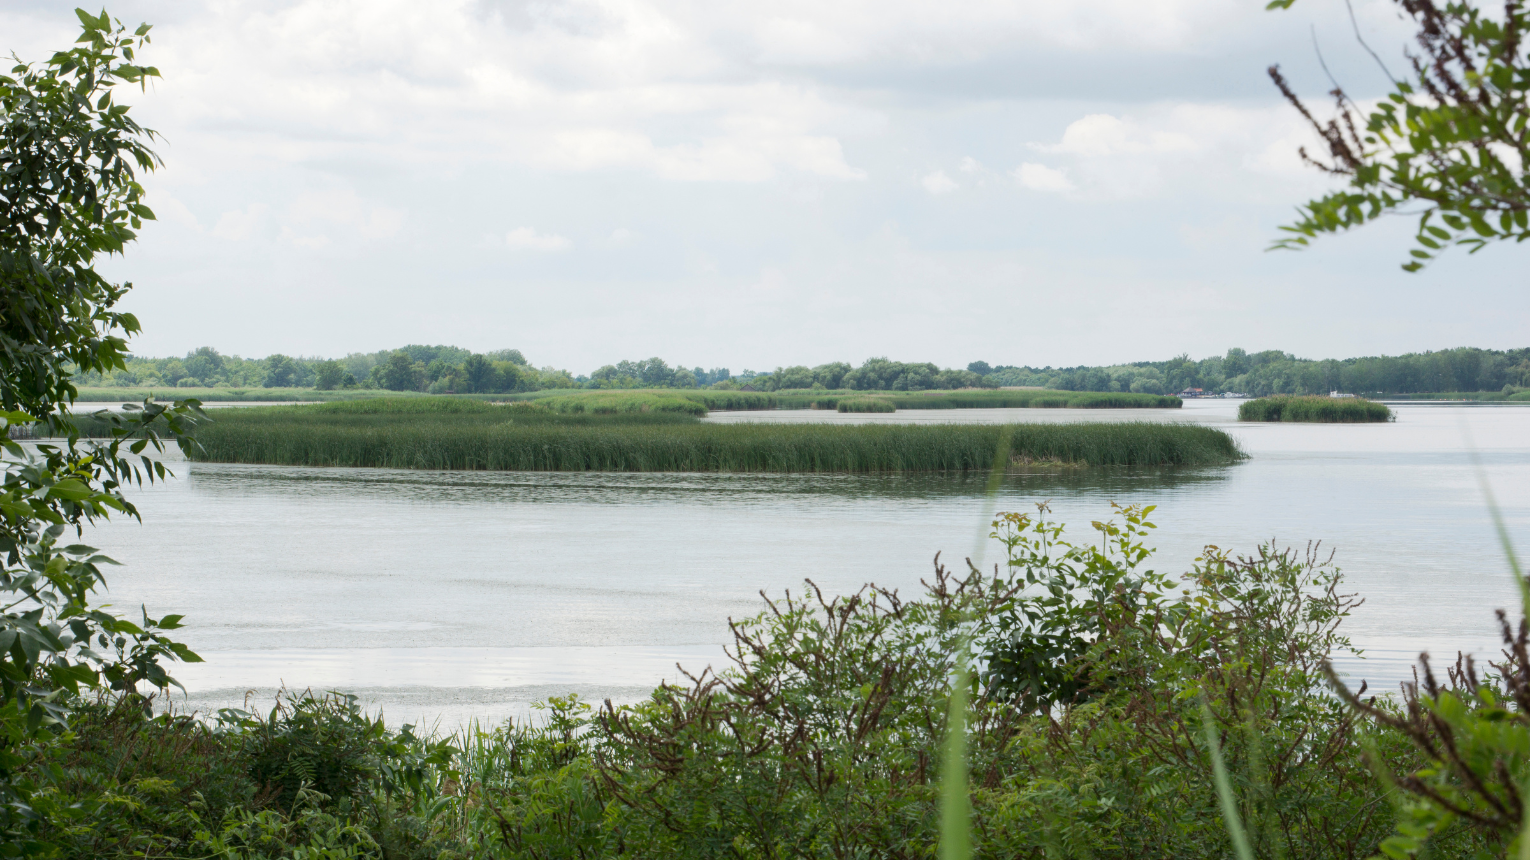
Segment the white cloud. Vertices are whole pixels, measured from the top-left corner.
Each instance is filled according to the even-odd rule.
[[[939,195],[948,193],[958,188],[958,184],[954,181],[942,170],[938,170],[923,177],[920,182],[931,195]]]
[[[1043,152],[1093,157],[1132,153],[1155,152],[1191,152],[1201,147],[1195,139],[1183,133],[1153,129],[1106,114],[1092,114],[1070,124],[1065,131],[1059,143],[1051,145],[1033,144],[1033,148]]]
[[[309,226],[320,222],[344,226],[354,230],[359,237],[365,239],[385,239],[398,235],[405,218],[404,210],[371,204],[348,187],[320,191],[307,191],[298,195],[288,206],[287,218],[295,224]]]
[[[983,166],[974,158],[968,156],[963,158],[959,168],[963,173],[977,173],[983,171]]]
[[[505,245],[513,249],[543,252],[563,252],[574,246],[571,240],[561,235],[541,233],[527,226],[510,230],[505,237]]]
[[[243,209],[223,212],[212,231],[216,237],[236,241],[243,241],[250,238],[264,221],[269,207],[262,203],[252,203]]]
[[[614,229],[610,237],[611,241],[617,244],[626,244],[636,239],[639,234],[625,227],[621,227]]]
[[[1074,190],[1075,186],[1061,170],[1034,163],[1023,163],[1011,173],[1023,187],[1031,190],[1047,192],[1066,192]]]
[[[284,225],[281,229],[279,236],[280,240],[310,250],[318,250],[331,244],[329,237],[323,234],[300,234],[289,226]]]

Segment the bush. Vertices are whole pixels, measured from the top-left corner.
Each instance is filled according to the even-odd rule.
[[[954,573],[939,565],[921,600],[872,586],[845,597],[827,597],[809,582],[803,596],[772,601],[763,615],[733,625],[732,666],[657,690],[649,701],[629,708],[604,707],[580,748],[597,772],[586,776],[572,763],[556,772],[612,799],[604,830],[566,831],[585,856],[704,856],[707,846],[726,845],[742,856],[923,856],[936,839],[938,759],[957,652],[970,640],[980,657],[969,724],[974,853],[980,857],[1223,858],[1231,854],[1202,737],[1201,701],[1209,706],[1256,841],[1273,856],[1352,858],[1371,853],[1390,828],[1385,789],[1372,779],[1354,730],[1354,716],[1324,685],[1319,666],[1332,654],[1349,649],[1337,626],[1355,602],[1340,591],[1339,572],[1321,558],[1266,547],[1240,560],[1209,550],[1180,581],[1150,571],[1143,541],[1152,508],[1118,508],[1120,519],[1096,524],[1100,539],[1071,545],[1043,509],[1036,516],[1004,515],[994,532],[1011,548],[1007,574]],[[542,826],[556,835],[559,821],[579,821],[574,792],[542,799]],[[1375,739],[1379,754],[1393,761],[1416,761],[1394,736]]]
[[[143,700],[133,695],[83,705],[52,761],[38,762],[38,769],[55,771],[47,800],[77,811],[76,820],[44,835],[68,857],[158,857],[209,856],[249,858],[290,856],[424,858],[462,856],[455,834],[432,816],[452,782],[454,749],[445,742],[416,739],[408,725],[393,733],[359,711],[352,696],[305,694],[281,697],[267,720],[225,710],[216,726],[183,716],[148,717]]]

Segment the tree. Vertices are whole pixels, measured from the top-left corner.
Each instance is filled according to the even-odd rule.
[[[463,369],[468,391],[473,392],[489,392],[495,390],[497,373],[493,364],[487,357],[477,354],[473,354],[466,359]]]
[[[345,377],[348,375],[340,361],[329,360],[318,363],[316,370],[315,383],[314,387],[318,390],[331,390],[344,385]]]
[[[1417,245],[1403,269],[1415,272],[1449,245],[1467,246],[1474,253],[1494,240],[1530,240],[1530,54],[1522,40],[1530,19],[1520,0],[1505,0],[1502,22],[1461,1],[1440,5],[1432,0],[1394,0],[1419,28],[1415,39],[1422,53],[1409,56],[1411,80],[1394,80],[1394,91],[1367,113],[1338,86],[1332,91],[1337,115],[1325,122],[1316,119],[1274,65],[1268,71],[1279,90],[1323,138],[1327,157],[1314,157],[1302,148],[1302,159],[1321,170],[1348,180],[1348,187],[1300,206],[1300,216],[1275,247],[1300,248],[1322,233],[1338,233],[1412,206],[1418,216]],[[1288,8],[1295,0],[1273,0],[1268,8]]]
[[[273,354],[266,359],[267,373],[263,383],[263,387],[271,388],[284,387],[290,387],[294,385],[294,378],[297,372],[297,367],[291,358],[282,354]]]
[[[421,387],[420,374],[415,367],[415,363],[408,354],[402,351],[395,351],[389,357],[386,363],[380,366],[380,383],[383,388],[394,391],[417,390]]]
[[[45,819],[88,817],[88,807],[63,807],[49,793],[40,793],[23,767],[54,739],[73,699],[84,689],[113,690],[132,696],[143,681],[161,689],[173,683],[160,660],[200,660],[163,633],[179,627],[179,615],[129,622],[90,605],[91,594],[104,584],[100,566],[109,561],[89,547],[66,543],[68,533],[116,512],[139,516],[123,487],[168,476],[164,464],[141,455],[148,449],[163,450],[167,437],[189,453],[194,445],[188,433],[202,412],[194,399],[167,406],[147,402],[122,414],[97,413],[110,435],[105,441],[82,441],[68,409],[77,395],[70,373],[126,371],[126,337],[140,330],[137,319],[114,308],[131,285],[110,283],[93,269],[97,255],[120,253],[152,213],[143,203],[136,172],[153,170],[160,162],[147,145],[154,133],[140,127],[113,97],[119,83],[141,84],[158,71],[134,64],[135,54],[149,41],[147,24],[130,33],[116,21],[77,10],[84,31],[74,47],[36,65],[18,62],[9,76],[0,76],[0,425],[0,591],[6,592],[0,621],[0,856],[36,856],[52,852],[35,838]],[[64,440],[27,450],[9,438],[9,426],[35,422]]]
[[[184,364],[187,374],[210,383],[215,381],[222,377],[225,363],[223,357],[214,349],[210,347],[201,347],[186,356]]]

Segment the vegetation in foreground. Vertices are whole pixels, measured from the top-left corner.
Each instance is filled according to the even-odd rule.
[[[768,602],[762,614],[734,623],[730,665],[699,670],[630,707],[553,698],[536,722],[473,727],[445,739],[389,731],[340,694],[290,696],[266,718],[229,710],[208,721],[149,715],[133,695],[76,708],[69,729],[27,767],[51,809],[76,811],[46,820],[36,837],[65,857],[517,858],[930,857],[937,840],[942,799],[942,747],[957,700],[966,734],[971,846],[974,857],[1225,858],[1233,854],[1207,731],[1228,777],[1229,801],[1260,858],[1512,857],[1521,815],[1511,793],[1530,768],[1530,690],[1523,631],[1509,636],[1505,662],[1483,677],[1465,663],[1441,685],[1431,671],[1400,700],[1362,698],[1329,681],[1327,661],[1352,652],[1341,623],[1358,602],[1327,558],[1263,545],[1243,558],[1209,547],[1180,578],[1156,572],[1147,542],[1153,508],[1122,507],[1076,544],[1041,504],[1035,514],[1001,513],[993,525],[1008,557],[991,571],[936,568],[922,595],[906,596],[871,585],[852,595],[825,595],[812,584]],[[952,671],[962,652],[972,653],[973,673]]]
[[[1239,406],[1239,420],[1253,422],[1372,423],[1391,421],[1395,417],[1390,409],[1383,404],[1359,398],[1338,398],[1315,396],[1277,396],[1246,401]]]
[[[1230,436],[1217,429],[1191,425],[1129,422],[1040,425],[843,425],[758,423],[702,424],[687,407],[560,411],[557,397],[500,405],[448,398],[418,398],[226,410],[197,432],[200,449],[191,455],[201,461],[301,465],[509,471],[855,472],[988,470],[1001,437],[1012,438],[1013,457],[1025,461],[1057,461],[1094,466],[1204,466],[1232,464],[1244,456]]]

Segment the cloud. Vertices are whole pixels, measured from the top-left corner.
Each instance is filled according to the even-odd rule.
[[[509,231],[505,237],[505,245],[513,249],[541,252],[561,252],[572,248],[574,242],[563,236],[554,234],[540,233],[529,227],[521,227]]]
[[[322,222],[351,228],[362,239],[384,239],[396,236],[404,224],[405,214],[401,209],[371,204],[350,188],[334,188],[326,190],[301,192],[287,207],[287,219],[292,223],[307,226]]]
[[[958,188],[958,184],[945,174],[944,170],[938,170],[921,178],[921,184],[931,195],[939,195],[948,193]]]
[[[256,202],[250,204],[242,210],[231,210],[221,214],[212,231],[215,236],[234,241],[243,241],[251,238],[264,221],[269,207],[265,204]]]
[[[1022,187],[1036,191],[1060,193],[1074,190],[1075,186],[1061,170],[1034,163],[1023,163],[1012,172]]]
[[[1092,114],[1070,124],[1064,132],[1059,143],[1052,145],[1033,144],[1033,148],[1043,152],[1095,157],[1127,153],[1193,151],[1197,148],[1197,141],[1183,134],[1156,130],[1106,114]]]

